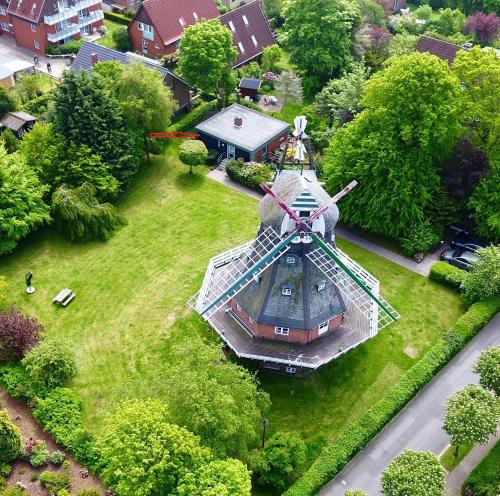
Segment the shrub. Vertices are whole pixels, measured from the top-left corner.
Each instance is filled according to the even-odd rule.
[[[123,15],[113,12],[104,10],[104,18],[118,23],[123,25],[128,26],[130,22],[129,18]]]
[[[80,40],[73,40],[66,43],[60,47],[61,53],[64,54],[75,54],[78,52],[82,45],[84,40],[82,39],[78,39]]]
[[[30,101],[23,105],[22,110],[26,112],[39,118],[43,118],[48,110],[49,104],[52,98],[51,93],[46,93]]]
[[[50,455],[47,446],[47,442],[38,440],[33,446],[31,451],[31,455],[29,459],[31,465],[36,468],[40,467],[46,464],[49,460]]]
[[[169,131],[188,131],[193,130],[196,125],[218,112],[219,108],[219,104],[217,100],[211,100],[213,101],[198,105],[186,114],[185,114],[170,126]]]
[[[59,466],[63,464],[65,460],[65,455],[63,452],[56,450],[57,451],[53,451],[50,455],[50,461],[55,465]]]
[[[8,463],[17,457],[21,451],[21,441],[20,432],[17,426],[12,423],[6,412],[0,409],[0,465]]]
[[[475,366],[474,372],[480,375],[480,383],[483,388],[493,391],[498,396],[500,396],[500,346],[493,347],[483,350]]]
[[[0,494],[2,496],[27,496],[27,492],[22,489],[16,486],[12,487],[10,487],[3,490]]]
[[[82,428],[80,428],[75,431],[71,440],[69,448],[71,451],[77,462],[83,464],[93,471],[97,471],[100,465],[100,454],[95,445],[95,439],[92,433]],[[70,463],[66,460],[63,465],[67,463]]]
[[[287,496],[313,496],[326,482],[335,477],[350,460],[373,439],[416,394],[424,386],[431,380],[434,376],[453,356],[458,350],[456,345],[450,344],[449,340],[440,340],[389,390],[386,396],[375,404],[356,421],[344,430],[333,443],[325,447],[323,451],[302,478],[284,493]],[[481,301],[472,305],[464,315],[460,317],[451,330],[456,335],[456,342],[460,342],[460,347],[464,346],[500,309],[500,297]]]
[[[50,495],[59,496],[61,495],[61,491],[69,490],[71,482],[71,476],[67,471],[55,472],[48,471],[44,471],[40,476],[40,481],[42,485],[47,489]]]
[[[470,303],[477,301],[483,298],[492,297],[500,295],[500,246],[491,246],[477,250],[478,260],[472,266],[471,271],[466,274],[462,286],[464,293],[465,299]]]
[[[11,154],[18,150],[19,142],[16,136],[13,131],[7,128],[0,133],[0,142],[3,142],[4,147],[8,154]]]
[[[229,177],[233,180],[260,192],[262,193],[261,183],[265,183],[271,181],[274,176],[273,170],[267,165],[254,162],[244,163],[242,159],[233,160],[226,164],[226,171]]]
[[[0,312],[0,360],[20,360],[25,354],[30,349],[39,341],[41,332],[43,328],[39,322],[33,317],[24,316],[14,305],[6,312]]]
[[[76,431],[80,428],[82,423],[81,408],[81,399],[71,389],[63,388],[56,388],[48,393],[45,398],[39,399],[36,407],[33,411],[34,416],[42,425],[45,431],[49,431],[53,434],[56,441],[66,447],[70,445]]]
[[[115,43],[117,49],[121,51],[127,51],[131,50],[131,45],[129,36],[127,28],[124,26],[119,26],[112,34],[112,38]]]
[[[87,489],[83,489],[77,492],[75,496],[101,496],[101,492],[97,489],[93,488],[85,488]]]
[[[0,381],[4,386],[9,394],[13,397],[22,399],[29,402],[37,396],[43,396],[45,393],[45,388],[39,386],[34,384],[25,368],[20,363],[0,363]]]
[[[459,289],[464,279],[466,273],[456,267],[449,264],[445,262],[440,261],[433,264],[430,270],[429,278],[432,280],[451,287],[455,289]]]
[[[15,110],[15,103],[13,99],[12,98],[3,87],[0,87],[0,118],[3,117],[3,116],[6,112]]]
[[[11,474],[12,470],[12,466],[7,463],[3,463],[5,464],[0,464],[0,477],[7,477]]]
[[[465,482],[463,488],[463,494],[467,495],[482,496],[497,496],[500,492],[500,470],[497,469],[500,465],[500,441],[498,441],[491,451],[471,473]]]
[[[76,363],[74,354],[70,347],[65,343],[52,341],[43,341],[35,347],[25,356],[22,362],[26,369],[31,379],[36,383],[49,388],[53,388],[65,385],[76,373]]]
[[[429,221],[425,221],[410,229],[405,233],[405,237],[400,239],[400,244],[403,251],[407,256],[412,256],[417,253],[426,253],[437,246],[440,240],[441,236],[431,224]]]
[[[306,449],[304,441],[295,433],[277,432],[269,441],[263,452],[260,466],[255,470],[260,474],[258,480],[260,484],[270,484],[278,489],[283,490],[289,482],[292,476],[305,461],[306,457]]]
[[[45,49],[46,56],[47,55],[60,55],[61,53],[61,46],[59,45],[47,45]]]
[[[52,209],[56,225],[70,240],[80,242],[98,240],[104,241],[109,239],[117,228],[123,224],[114,206],[109,203],[99,203],[95,186],[89,183],[84,183],[79,187],[73,188],[63,185],[56,190],[52,197]]]
[[[196,140],[186,140],[181,143],[179,150],[179,157],[182,162],[190,167],[189,173],[192,174],[192,167],[195,166],[204,164],[208,156],[208,151],[205,145],[202,141]]]

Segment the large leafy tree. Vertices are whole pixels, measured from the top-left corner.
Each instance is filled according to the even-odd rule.
[[[361,19],[361,15],[358,7],[355,3],[344,0],[288,0],[284,5],[284,12],[285,22],[284,27],[285,35],[284,40],[290,52],[291,59],[297,66],[303,75],[306,94],[312,94],[319,89],[332,77],[341,75],[345,71],[349,69],[353,62],[352,51],[352,40],[353,34]]]
[[[475,366],[474,370],[480,377],[480,382],[481,386],[494,392],[498,396],[500,396],[500,346],[485,349],[481,354]]]
[[[3,87],[0,87],[0,119],[7,112],[15,110],[15,102]]]
[[[27,163],[31,165],[43,183],[48,184],[51,191],[65,183],[72,187],[77,187],[84,183],[92,184],[96,189],[97,193],[100,198],[112,197],[118,192],[119,182],[112,176],[109,165],[103,162],[100,156],[92,152],[91,148],[86,145],[77,145],[64,139],[62,135],[55,133],[52,124],[41,124],[37,123],[31,131],[25,135],[20,146],[20,152],[25,158]]]
[[[269,405],[269,398],[267,394],[259,390],[256,378],[243,368],[227,361],[221,352],[218,346],[206,344],[200,340],[190,340],[176,346],[173,354],[175,363],[167,377],[163,378],[167,392],[170,417],[174,422],[184,426],[201,438],[202,443],[213,449],[217,455],[244,455],[248,447],[253,445],[258,439],[260,422]]]
[[[165,86],[159,73],[152,69],[148,68],[143,64],[137,62],[125,66],[120,78],[114,85],[120,104],[124,110],[126,123],[132,131],[138,133],[143,140],[145,152],[149,157],[149,133],[156,131],[165,131],[171,123],[171,119],[176,106],[171,90]]]
[[[45,189],[41,184],[35,173],[29,168],[22,156],[17,153],[8,155],[0,143],[0,254],[9,252],[16,246],[18,241],[42,224],[50,220],[48,207],[43,200]]]
[[[474,443],[486,444],[490,435],[495,434],[500,420],[500,403],[497,397],[492,393],[476,385],[469,385],[449,397],[445,412],[443,427],[450,437],[452,445],[456,447],[456,455],[460,446]]]
[[[132,400],[121,403],[113,414],[107,418],[97,444],[103,466],[101,473],[103,482],[122,496],[160,496],[173,493],[181,479],[189,473],[195,472],[210,461],[210,451],[199,446],[198,438],[185,429],[170,423],[168,408],[162,403],[155,400]]]
[[[384,496],[445,496],[445,471],[438,459],[432,452],[421,452],[409,450],[405,450],[402,454],[395,458],[389,465],[383,473],[381,478],[382,492]]]
[[[229,458],[224,460],[216,460],[202,466],[198,471],[187,473],[181,481],[177,489],[176,495],[181,496],[250,496],[251,484],[250,473],[244,464],[238,460]]]
[[[235,84],[235,79],[232,69],[232,65],[237,56],[237,52],[233,44],[233,39],[231,31],[216,19],[199,22],[189,27],[185,31],[179,47],[179,59],[178,68],[180,72],[192,85],[197,87],[205,93],[217,95],[224,105]]]
[[[500,296],[500,246],[491,246],[477,250],[478,259],[473,265],[471,271],[465,274],[462,286],[466,300],[471,303],[478,300],[489,297]]]
[[[100,156],[104,162],[110,164],[112,175],[121,182],[126,183],[137,171],[139,163],[138,151],[126,127],[123,111],[118,103],[104,87],[100,80],[89,75],[84,71],[77,74],[73,71],[67,71],[60,84],[54,94],[53,122],[55,131],[61,133],[70,141],[80,145],[87,145],[92,151]]]
[[[429,54],[416,53],[395,59],[389,67],[373,76],[367,83],[361,105],[366,108],[351,122],[338,131],[334,137],[326,154],[327,188],[334,193],[355,178],[360,183],[354,192],[343,200],[342,214],[344,218],[374,232],[393,237],[400,237],[432,215],[433,198],[441,192],[439,172],[443,161],[449,156],[459,134],[460,87],[458,79],[451,72],[445,62]]]
[[[484,50],[476,47],[469,51],[462,50],[458,52],[452,69],[460,81],[463,89],[463,107],[462,116],[465,125],[475,145],[488,153],[500,146],[500,115],[498,111],[498,104],[500,97],[500,65],[498,61],[498,57],[494,51]]]

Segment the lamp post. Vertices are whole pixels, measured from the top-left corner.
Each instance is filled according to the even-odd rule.
[[[31,284],[33,276],[32,272],[27,272],[25,276],[26,288],[26,293],[29,294],[33,294],[35,291],[35,289]]]
[[[267,419],[263,419],[262,422],[263,429],[262,442],[262,447],[263,449],[265,445],[265,441],[266,429],[269,424],[269,420]]]

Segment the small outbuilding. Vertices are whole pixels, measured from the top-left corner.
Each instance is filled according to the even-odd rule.
[[[240,80],[239,84],[239,88],[241,96],[250,98],[256,101],[258,92],[261,86],[261,80],[254,78],[245,78],[245,77]]]
[[[7,112],[4,116],[0,121],[0,129],[7,128],[11,130],[15,133],[18,138],[21,138],[25,132],[29,131],[34,125],[37,120],[37,118],[31,115],[21,111],[13,111],[11,112]]]
[[[262,162],[267,160],[271,153],[282,145],[289,135],[290,127],[288,123],[238,104],[234,104],[199,124],[195,128],[208,149],[216,150],[230,160],[240,158],[246,161]]]
[[[9,69],[9,68],[2,65],[0,65],[0,87],[3,87],[4,89],[8,89],[14,86],[15,83],[13,71]]]

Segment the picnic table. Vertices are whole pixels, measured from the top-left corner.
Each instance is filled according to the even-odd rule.
[[[271,95],[271,96],[268,97],[269,102],[274,105],[277,103],[277,99],[276,97]]]
[[[66,288],[62,290],[53,298],[53,303],[59,304],[64,307],[68,305],[75,297],[76,295],[71,289],[67,288]]]

